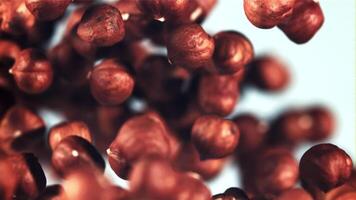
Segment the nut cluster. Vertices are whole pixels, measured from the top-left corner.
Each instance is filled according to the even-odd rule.
[[[321,105],[316,105],[286,109],[269,120],[252,113],[233,113],[241,95],[252,87],[266,93],[281,93],[287,88],[292,77],[287,64],[275,55],[255,56],[253,44],[247,36],[235,30],[224,30],[212,34],[203,29],[202,23],[217,4],[217,0],[122,0],[110,3],[96,3],[90,0],[0,0],[0,200],[7,200],[246,200],[313,200],[347,200],[356,199],[356,175],[350,156],[343,150],[332,144],[318,144],[306,151],[299,164],[292,151],[304,142],[319,142],[331,137],[335,129],[335,118],[331,110]],[[250,22],[260,28],[279,27],[294,43],[307,43],[323,25],[324,17],[318,2],[311,0],[244,0],[243,8]],[[235,159],[240,168],[242,180],[241,188],[233,187],[213,196],[204,181],[214,179],[231,159]],[[117,176],[128,181],[127,189],[113,183],[104,175],[105,168],[114,171]],[[65,23],[62,39],[56,44],[49,44],[59,23]],[[53,126],[48,113],[57,113],[64,119]],[[47,185],[46,174],[56,181],[55,185]],[[299,180],[302,187],[296,187]]]

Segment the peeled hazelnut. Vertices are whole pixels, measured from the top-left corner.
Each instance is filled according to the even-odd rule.
[[[212,158],[222,158],[227,156],[233,152],[237,146],[239,139],[240,135],[238,127],[231,121],[215,116],[211,115],[206,115],[198,118],[193,125],[191,135],[193,144],[195,145],[197,149],[200,154],[200,157],[205,159]]]
[[[208,35],[199,24],[189,24],[180,26],[168,33],[167,40],[167,46],[168,56],[173,65],[181,66],[191,70],[195,70],[201,68],[205,68],[211,64],[211,59],[213,55],[215,46],[213,38]]]
[[[281,62],[278,58],[270,56],[264,56],[257,58],[250,63],[250,67],[248,77],[252,84],[258,88],[265,91],[276,92],[281,91],[287,87],[290,81],[290,75],[288,69],[283,62]]]
[[[73,135],[74,136],[69,136],[61,140],[61,142],[57,144],[52,154],[52,165],[55,170],[60,176],[64,177],[73,171],[80,169],[84,167],[89,167],[93,169],[97,169],[104,172],[105,166],[105,162],[98,151],[95,148],[95,147],[86,140],[80,137]]]
[[[84,122],[80,121],[71,121],[69,122],[63,122],[51,128],[48,137],[49,144],[52,150],[54,150],[59,143],[65,138],[69,136],[73,136],[73,135],[84,138],[85,139],[89,142],[92,142],[92,139],[90,131],[88,127]]]
[[[26,6],[27,8],[38,20],[49,21],[53,20],[63,15],[66,9],[72,1],[73,0],[54,0],[56,1],[50,0],[25,0]]]
[[[7,111],[1,121],[0,126],[0,141],[7,144],[12,148],[18,150],[23,150],[30,146],[35,144],[41,140],[44,136],[45,126],[44,122],[41,117],[27,108],[22,106],[13,106]]]
[[[305,0],[301,1],[296,1],[296,3],[292,16],[277,26],[287,35],[287,37],[291,40],[298,44],[306,43],[314,36],[324,23],[324,16],[320,6],[318,2],[313,0]]]
[[[77,33],[81,39],[87,42],[93,43],[94,45],[101,46],[111,46],[116,43],[120,41],[124,38],[125,33],[124,24],[120,11],[114,7],[110,5],[106,5],[95,5],[87,9],[80,22],[77,31]]]
[[[153,155],[168,158],[172,155],[172,150],[169,141],[168,131],[166,126],[162,119],[156,113],[146,113],[146,114],[130,118],[129,120],[125,122],[118,132],[117,136],[112,143],[107,151],[110,165],[116,174],[122,178],[126,178],[130,170],[132,164],[141,158]]]
[[[312,196],[307,192],[303,189],[299,188],[293,188],[295,189],[290,189],[284,192],[277,197],[276,200],[288,200],[292,199],[301,200],[313,200]]]
[[[295,3],[298,1],[294,0],[244,0],[244,10],[247,17],[251,23],[260,28],[271,28],[279,24],[287,19],[292,15]]]
[[[318,141],[323,140],[328,138],[332,135],[335,128],[335,120],[333,115],[329,109],[328,111],[328,108],[321,106],[315,106],[311,107],[306,111],[310,116],[312,120],[311,134],[310,134],[308,139],[312,141]]]
[[[279,147],[272,148],[266,149],[260,151],[257,155],[256,159],[253,163],[253,167],[249,168],[243,178],[247,190],[255,194],[273,195],[277,195],[286,190],[290,189],[295,185],[298,180],[298,166],[297,162],[290,151],[287,149]]]
[[[249,200],[248,196],[246,194],[242,189],[238,188],[228,188],[224,193],[215,195],[211,198],[214,200]]]
[[[254,55],[253,47],[250,41],[242,34],[238,32],[232,31],[223,31],[214,35],[215,44],[214,57],[213,55],[214,60],[217,70],[221,73],[228,74],[232,74],[238,71],[243,69],[252,59]]]
[[[125,101],[131,94],[133,90],[134,85],[134,81],[132,77],[122,65],[115,59],[107,59],[94,68],[90,74],[90,85],[91,91],[93,95],[97,101],[104,105],[116,105],[121,103]]]
[[[239,115],[232,120],[235,122],[239,129],[240,133],[240,139],[239,144],[236,150],[237,153],[242,154],[246,154],[248,155],[250,153],[255,152],[263,146],[265,142],[267,134],[268,129],[268,125],[265,122],[253,115],[248,113],[244,113]]]
[[[229,115],[235,107],[239,97],[239,92],[237,80],[231,76],[215,75],[205,75],[200,78],[198,92],[198,102],[201,109],[206,113],[211,114],[215,114],[223,116]]]
[[[15,63],[13,67],[11,68],[10,73],[13,75],[18,86],[21,90],[27,93],[34,94],[41,93],[48,89],[52,82],[53,76],[53,71],[51,63],[47,59],[44,55],[37,50],[33,49],[24,49],[17,58]]]
[[[302,183],[303,187],[312,193],[316,190],[320,190],[326,192],[332,189],[345,183],[351,175],[352,169],[352,161],[349,155],[343,150],[334,145],[330,144],[320,144],[314,146],[304,153],[301,159],[299,167],[300,172],[300,176]]]

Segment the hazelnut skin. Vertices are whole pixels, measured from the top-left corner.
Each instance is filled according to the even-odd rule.
[[[65,138],[69,136],[75,135],[79,137],[85,138],[88,142],[92,142],[92,139],[90,131],[88,127],[84,122],[78,121],[71,121],[69,122],[63,122],[51,128],[51,129],[48,136],[49,145],[53,151],[57,145]]]
[[[300,161],[299,169],[300,171],[300,176],[302,183],[303,187],[312,193],[318,190],[326,192],[345,183],[351,175],[352,169],[352,161],[349,155],[343,150],[336,146],[332,144],[324,143],[326,144],[319,144],[312,147],[307,151],[305,152]]]
[[[109,5],[103,5],[95,5],[87,9],[84,14],[79,24],[77,31],[78,36],[83,40],[98,46],[111,46],[123,39],[125,35],[125,31],[124,24],[120,11],[113,6]]]
[[[178,27],[167,34],[167,46],[168,56],[173,65],[181,66],[186,68],[190,70],[195,70],[201,68],[205,68],[211,65],[213,55],[215,46],[213,38],[206,33],[200,25],[196,24],[190,24],[184,25]]]
[[[201,158],[205,159],[212,158],[221,158],[225,157],[229,155],[234,151],[238,144],[240,135],[238,127],[231,121],[212,115],[206,115],[198,118],[194,123],[191,133],[191,138],[193,143],[196,147],[199,153]]]
[[[36,18],[37,19],[43,21],[50,21],[56,19],[64,14],[66,9],[72,1],[73,0],[58,0],[52,1],[54,0],[25,0],[25,3],[27,8]]]
[[[243,69],[252,59],[254,55],[253,47],[250,41],[242,34],[238,32],[232,31],[223,31],[214,35],[215,44],[215,48],[213,57],[215,66],[220,73],[225,74],[233,74],[238,71]]]
[[[312,0],[305,0],[301,1],[297,1],[293,12],[292,16],[277,26],[283,31],[289,39],[298,44],[302,44],[308,42],[314,36],[324,23],[324,16],[320,6],[316,1]]]
[[[210,114],[215,114],[223,116],[229,115],[234,109],[239,98],[239,92],[237,80],[234,77],[226,75],[205,75],[200,78],[198,92],[198,102],[200,107],[205,113]]]
[[[271,28],[277,25],[287,19],[291,16],[294,8],[294,6],[297,0],[244,0],[244,10],[247,17],[251,23],[257,27],[266,29]]]
[[[91,91],[96,100],[103,105],[116,105],[120,104],[126,100],[131,94],[133,90],[134,86],[134,82],[133,78],[121,64],[119,64],[118,60],[114,59],[107,59],[94,68],[90,74],[89,73]]]
[[[48,89],[52,83],[53,75],[53,71],[51,63],[47,59],[42,53],[37,50],[33,49],[26,49],[22,51],[19,56],[18,56],[14,65],[10,70],[10,73],[13,75],[18,87],[23,91],[30,94],[36,94],[41,93]]]

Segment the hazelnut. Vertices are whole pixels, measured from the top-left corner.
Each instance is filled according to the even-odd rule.
[[[212,115],[205,115],[207,116],[202,116],[197,119],[192,127],[191,136],[192,141],[195,146],[200,154],[200,157],[204,159],[213,158],[221,158],[225,157],[229,155],[234,151],[237,146],[239,139],[240,134],[238,128],[232,121],[228,120]]]
[[[107,59],[102,62],[97,66],[93,69],[89,76],[90,80],[90,85],[91,91],[96,100],[100,103],[104,105],[117,105],[125,101],[131,94],[134,86],[134,82],[133,78],[121,64],[115,59]]]
[[[88,127],[84,122],[80,121],[71,121],[69,122],[63,122],[51,128],[48,137],[49,144],[52,150],[54,150],[59,143],[65,138],[69,136],[73,136],[73,135],[84,138],[85,139],[89,142],[92,142],[92,139],[90,131]]]
[[[213,55],[215,46],[213,38],[208,35],[199,24],[189,24],[180,26],[168,33],[167,38],[167,46],[168,56],[173,65],[181,66],[186,68],[190,70],[195,70],[201,68],[205,68],[211,64],[211,60]]]
[[[310,134],[308,139],[311,141],[318,141],[326,139],[330,137],[335,129],[335,119],[332,113],[328,108],[321,106],[314,106],[312,107],[311,107],[306,111],[310,116],[312,120],[311,134]]]
[[[234,109],[238,100],[239,96],[239,92],[237,80],[233,76],[215,75],[205,75],[200,78],[198,92],[198,102],[201,109],[206,113],[211,114],[215,114],[223,116],[229,115]]]
[[[82,40],[86,41],[98,46],[111,46],[116,43],[120,41],[124,38],[125,33],[124,24],[120,11],[113,6],[109,5],[103,5],[95,5],[87,9],[80,22],[77,31],[77,33]]]
[[[238,32],[232,31],[223,31],[214,35],[215,45],[214,55],[213,56],[216,67],[219,72],[225,74],[232,74],[243,69],[252,59],[254,55],[253,47],[250,41],[242,34]]]
[[[304,189],[298,188],[292,188],[294,189],[290,189],[284,192],[277,197],[276,200],[288,200],[292,199],[303,200],[313,200],[312,196],[306,191]]]
[[[299,1],[296,0],[244,0],[244,10],[247,17],[251,23],[257,27],[266,29],[271,28],[279,24],[287,19],[292,15],[295,3]]]
[[[26,49],[22,51],[19,56],[18,56],[14,65],[10,70],[10,73],[13,74],[15,80],[19,88],[23,91],[27,93],[34,94],[41,93],[48,89],[52,82],[53,76],[53,71],[51,63],[47,59],[42,53],[35,49]]]
[[[248,196],[247,195],[242,189],[238,188],[228,188],[224,193],[215,195],[211,198],[214,200],[249,200]]]
[[[319,144],[312,147],[307,151],[304,154],[301,159],[299,167],[300,172],[300,176],[302,183],[303,187],[312,193],[316,190],[320,190],[326,192],[332,189],[345,183],[351,175],[352,169],[352,161],[348,154],[343,150],[336,146],[332,144]]]
[[[320,6],[318,2],[313,0],[304,0],[302,1],[296,1],[296,4],[292,16],[290,17],[280,24],[278,26],[287,36],[289,39],[298,44],[306,43],[314,36],[324,23],[324,16]]]
[[[38,20],[49,21],[53,20],[63,15],[64,14],[66,9],[72,1],[73,0],[58,0],[54,1],[50,0],[25,0],[25,3],[27,8]]]

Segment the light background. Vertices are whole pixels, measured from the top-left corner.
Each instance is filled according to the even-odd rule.
[[[203,26],[208,32],[213,34],[222,30],[236,30],[245,34],[253,43],[256,54],[270,53],[281,57],[289,66],[292,73],[292,82],[289,88],[283,93],[271,95],[254,90],[248,91],[236,108],[236,113],[246,111],[255,113],[259,116],[267,119],[277,114],[281,110],[290,106],[308,106],[316,103],[325,105],[331,108],[337,119],[337,127],[335,136],[328,141],[333,143],[346,150],[356,160],[355,99],[355,34],[355,0],[320,0],[325,17],[325,21],[323,27],[311,41],[303,45],[298,45],[292,42],[277,28],[267,30],[255,28],[246,18],[243,9],[243,0],[220,0],[217,6]],[[230,162],[222,174],[208,184],[214,194],[222,192],[228,187],[239,186],[238,171],[237,166]],[[112,171],[108,164],[105,171],[113,180],[121,185],[126,185],[125,181],[120,180]],[[295,156],[299,159],[303,153],[312,144],[306,144],[297,151]],[[58,116],[48,114],[47,116],[53,124],[58,122]],[[50,179],[49,185],[56,180]]]

